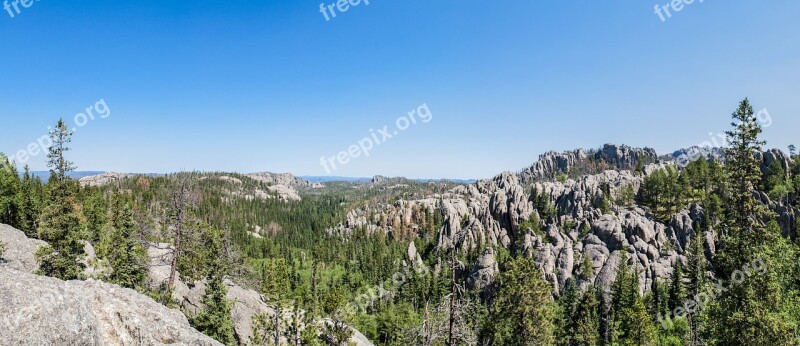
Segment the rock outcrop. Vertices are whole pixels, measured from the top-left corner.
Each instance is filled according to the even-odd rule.
[[[288,322],[292,319],[288,311],[278,311],[267,303],[261,295],[256,291],[244,288],[229,280],[224,280],[228,290],[226,298],[233,302],[231,314],[234,325],[234,331],[238,340],[245,342],[252,338],[253,317],[257,315],[273,316],[277,313],[281,314],[281,318]],[[203,307],[202,298],[206,288],[205,282],[201,280],[189,285],[177,277],[171,299],[189,316],[195,316]],[[172,249],[169,244],[151,244],[147,251],[150,259],[149,282],[152,289],[167,284],[170,274],[170,265],[172,257]],[[354,334],[351,340],[356,346],[373,346],[360,332],[354,330]]]
[[[120,173],[110,172],[91,176],[84,177],[79,179],[79,184],[82,186],[101,186],[113,183],[116,183],[128,177],[133,176],[130,174],[126,174]]]
[[[648,148],[635,148],[623,145],[606,144],[602,148],[586,152],[582,149],[560,153],[550,151],[540,156],[538,161],[518,174],[524,183],[545,179],[551,179],[560,174],[568,174],[573,175],[598,173],[603,170],[609,169],[618,170],[630,170],[636,167],[639,162],[646,163],[655,163],[659,159],[654,149]]]
[[[789,172],[790,168],[793,163],[792,158],[786,153],[779,149],[771,149],[761,153],[760,158],[762,163],[761,168],[762,172],[765,174],[769,172],[770,167],[777,163],[777,165],[783,169],[783,172]]]
[[[267,184],[267,191],[256,190],[254,194],[248,195],[245,197],[266,199],[275,196],[284,201],[300,201],[302,197],[298,194],[297,189],[307,189],[320,188],[325,186],[319,183],[312,183],[294,176],[288,173],[279,174],[266,172],[248,174],[245,176],[256,181]]]
[[[312,183],[306,180],[297,177],[289,173],[279,173],[262,172],[256,173],[247,174],[246,176],[257,181],[273,185],[281,185],[296,188],[320,188],[325,186],[319,183]]]
[[[679,157],[697,152],[709,160],[724,160],[723,150],[715,148],[678,151],[659,160],[654,150],[648,148],[640,149],[623,146],[606,145],[601,149],[588,152],[578,150],[561,153],[550,152],[541,156],[539,161],[518,173],[504,172],[491,179],[480,180],[473,184],[456,186],[447,192],[413,200],[400,200],[391,204],[376,204],[349,211],[345,222],[329,231],[346,237],[358,228],[412,238],[430,230],[425,216],[436,210],[441,216],[441,226],[435,230],[438,241],[437,249],[443,253],[455,248],[462,252],[502,248],[511,249],[516,241],[522,253],[533,258],[557,293],[561,291],[569,280],[577,280],[581,288],[593,284],[608,291],[615,277],[618,265],[624,262],[636,268],[640,275],[640,290],[644,292],[650,288],[655,280],[666,280],[671,276],[676,262],[686,263],[686,253],[692,240],[704,241],[706,257],[715,255],[718,238],[715,229],[699,235],[693,226],[704,219],[704,210],[698,205],[692,204],[679,211],[666,222],[660,221],[633,201],[647,175],[670,165],[682,167]],[[485,250],[466,274],[469,285],[480,290],[490,289],[496,273],[493,250]],[[777,220],[785,236],[796,237],[798,211],[772,200],[763,192],[755,197],[778,214]],[[772,149],[761,154],[762,168],[765,172],[776,163],[786,171],[793,161],[783,151]],[[553,214],[546,220],[534,204],[533,191],[554,208]],[[581,264],[587,257],[595,274],[587,280],[578,279]],[[542,230],[535,232],[524,226],[533,214],[541,221]],[[600,208],[605,203],[607,210]]]
[[[64,281],[0,267],[0,341],[5,345],[222,345],[192,328],[183,314],[170,309],[135,291],[99,281]]]
[[[496,248],[512,249],[517,242],[523,254],[534,258],[544,276],[558,294],[571,279],[583,287],[594,284],[608,291],[615,277],[618,264],[624,261],[635,267],[640,274],[640,291],[648,290],[654,280],[666,280],[671,276],[675,261],[686,261],[685,252],[694,237],[705,242],[708,256],[713,255],[715,232],[697,235],[693,224],[703,219],[703,210],[695,204],[679,212],[668,222],[660,222],[645,210],[637,206],[632,199],[641,187],[645,176],[672,163],[659,163],[655,150],[606,145],[602,149],[586,152],[579,150],[559,154],[547,153],[535,164],[519,173],[504,172],[491,179],[481,180],[473,184],[456,186],[445,193],[414,200],[400,200],[391,204],[378,204],[350,210],[345,223],[328,230],[346,237],[357,228],[412,238],[430,230],[425,223],[432,210],[441,214],[441,226],[435,231],[438,238],[437,249],[445,253],[454,247],[461,251],[485,251],[465,274],[470,286],[479,290],[490,290],[497,274]],[[546,220],[534,204],[533,191],[555,210]],[[578,279],[581,264],[586,257],[592,265],[594,275],[584,280]],[[534,214],[542,223],[540,232],[524,227]],[[787,209],[786,224],[794,222]],[[568,175],[566,179],[554,179],[561,174]],[[635,168],[641,168],[643,173],[633,173]]]
[[[0,268],[6,268],[29,273],[33,273],[38,270],[39,266],[34,257],[35,253],[40,246],[47,244],[46,242],[35,239],[30,239],[21,231],[7,225],[0,224],[0,242],[6,243],[6,249],[0,261]]]
[[[478,259],[472,271],[469,276],[467,283],[471,289],[475,289],[479,291],[483,291],[491,289],[496,282],[499,274],[499,267],[496,259],[495,250],[492,248],[487,248],[484,252]]]
[[[692,146],[692,147],[681,149],[674,152],[672,154],[661,157],[662,160],[675,163],[679,167],[683,168],[689,163],[699,158],[704,158],[707,160],[721,162],[725,160],[725,155],[723,150],[717,147],[703,146],[705,147],[697,146]]]

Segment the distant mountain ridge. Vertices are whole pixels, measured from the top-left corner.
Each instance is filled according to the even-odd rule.
[[[103,171],[73,171],[66,174],[71,178],[77,180],[84,177],[102,174],[107,173]],[[30,171],[31,175],[39,178],[44,181],[48,180],[50,176],[50,171]],[[20,172],[21,177],[25,172]]]
[[[605,168],[610,169],[634,169],[640,160],[646,163],[673,163],[681,167],[685,166],[688,162],[701,157],[711,160],[722,161],[725,157],[723,148],[715,147],[701,147],[697,146],[679,149],[665,155],[658,155],[654,149],[645,147],[640,148],[624,145],[606,144],[596,149],[578,149],[560,152],[550,151],[540,155],[538,159],[534,164],[523,169],[519,174],[524,181],[531,181],[543,179],[552,179],[561,174],[572,174],[581,175],[595,169],[597,173]],[[467,184],[476,183],[479,179],[434,178],[420,178],[414,179],[399,177],[390,178],[378,175],[372,177],[316,176],[311,175],[295,176],[290,173],[281,174],[268,172],[244,174],[255,179],[275,184],[299,187],[307,187],[322,183],[331,182],[369,183],[377,180],[388,180],[398,178],[419,182],[440,182],[444,181]],[[105,171],[73,171],[68,173],[68,177],[78,180],[82,178],[101,175],[109,173]],[[31,171],[32,175],[46,181],[50,175],[50,171]],[[156,173],[124,173],[128,175],[161,176],[166,174]]]

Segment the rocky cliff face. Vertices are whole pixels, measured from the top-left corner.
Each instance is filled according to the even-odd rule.
[[[539,161],[517,174],[505,172],[493,178],[455,187],[448,192],[416,200],[401,200],[391,205],[383,204],[352,210],[343,224],[330,230],[345,236],[358,227],[373,232],[389,232],[397,235],[399,230],[426,230],[426,225],[420,224],[422,214],[434,209],[442,215],[442,226],[436,230],[438,250],[446,251],[454,247],[462,251],[477,251],[482,254],[474,264],[467,281],[470,285],[479,289],[491,288],[497,275],[495,252],[487,249],[512,248],[512,239],[520,239],[523,253],[533,257],[556,292],[560,292],[572,278],[583,288],[592,283],[608,291],[615,278],[618,265],[623,260],[636,267],[640,275],[641,292],[649,289],[655,279],[667,280],[671,275],[676,261],[686,262],[685,253],[692,241],[702,241],[709,257],[715,253],[716,231],[698,234],[693,225],[703,219],[704,212],[699,205],[689,205],[666,222],[661,222],[634,203],[624,201],[623,196],[637,194],[645,176],[668,165],[675,165],[674,160],[660,163],[654,150],[607,145],[602,149],[588,153],[578,150],[558,154],[553,152],[542,155]],[[543,222],[543,232],[537,233],[520,226],[534,214],[542,218],[531,200],[533,188],[555,207],[556,215],[552,220]],[[792,235],[796,226],[796,211],[777,204],[761,193],[759,198],[777,212],[785,234]],[[768,151],[762,156],[766,166],[775,159],[785,166],[788,159],[779,151]],[[583,280],[578,279],[583,258],[588,258],[595,274]],[[558,182],[554,177],[567,173],[571,178]],[[600,205],[605,198],[611,205],[605,212]],[[643,168],[643,173],[632,173],[637,166]],[[608,168],[597,173],[587,173],[603,168]]]
[[[324,186],[318,183],[313,183],[297,177],[289,173],[282,173],[282,174],[266,172],[247,174],[246,176],[258,181],[273,185],[279,185],[296,188],[319,188]]]
[[[549,152],[540,156],[538,161],[531,166],[523,170],[519,175],[521,181],[526,183],[541,180],[554,178],[560,174],[576,175],[598,173],[607,169],[631,170],[635,168],[639,162],[648,163],[655,163],[658,159],[656,152],[650,148],[633,148],[628,146],[607,144],[601,148],[588,153],[581,149],[559,153],[555,152]]]
[[[183,313],[170,309],[135,291],[98,281],[65,281],[33,274],[39,268],[33,253],[46,242],[27,238],[23,232],[6,225],[0,224],[0,242],[7,243],[7,250],[0,261],[0,338],[2,345],[221,345],[191,327]]]

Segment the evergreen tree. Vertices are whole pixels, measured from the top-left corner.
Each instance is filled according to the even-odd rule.
[[[517,258],[507,263],[505,271],[501,273],[499,283],[500,289],[495,304],[494,320],[496,325],[495,338],[495,343],[499,345],[554,345],[554,324],[555,310],[550,285],[542,279],[542,273],[536,266],[533,259]]]
[[[343,346],[348,345],[349,341],[353,334],[352,329],[341,319],[333,319],[335,320],[323,322],[322,329],[322,338],[331,346]]]
[[[135,289],[141,289],[145,282],[147,267],[145,250],[137,239],[135,239],[136,229],[133,218],[133,213],[128,202],[121,206],[121,201],[115,204],[115,218],[113,222],[113,228],[110,239],[113,245],[109,247],[107,257],[112,270],[109,276],[109,281],[124,287]]]
[[[579,308],[580,300],[582,298],[574,281],[570,279],[565,286],[564,291],[559,300],[560,309],[559,310],[559,315],[558,344],[563,345],[570,345],[574,344],[574,338],[577,332],[577,311]]]
[[[706,277],[707,263],[704,250],[705,239],[703,236],[703,232],[699,231],[698,227],[695,227],[695,233],[691,240],[688,258],[688,280],[689,278],[688,293],[689,297],[697,297],[702,293],[707,281]],[[688,321],[691,332],[691,344],[696,345],[700,344],[699,331],[704,314],[698,313],[689,315]]]
[[[745,99],[734,114],[734,129],[727,132],[731,143],[726,152],[729,161],[727,165],[731,186],[735,187],[731,194],[730,217],[718,255],[718,277],[727,277],[737,281],[709,306],[709,317],[705,334],[706,340],[712,345],[792,345],[798,342],[794,334],[797,324],[796,307],[785,292],[788,286],[785,277],[786,262],[780,260],[787,254],[794,254],[793,248],[783,239],[775,221],[766,228],[761,221],[764,216],[768,216],[753,195],[753,190],[761,179],[761,173],[756,155],[764,143],[757,138],[762,130],[747,99]],[[736,274],[751,267],[755,263],[761,263],[765,266],[763,273],[732,278]]]
[[[651,292],[649,294],[650,310],[650,314],[658,319],[669,314],[669,286],[659,279],[657,277],[652,284]]]
[[[580,346],[594,346],[600,344],[601,338],[599,333],[600,329],[598,313],[599,309],[598,294],[594,286],[590,286],[583,294],[577,306],[574,316],[574,322],[575,327],[571,345]]]
[[[658,335],[657,345],[662,346],[670,346],[701,345],[697,343],[692,343],[690,336],[691,333],[688,321],[685,317],[674,317],[670,322],[665,324],[665,327],[660,328]]]
[[[41,210],[41,201],[42,185],[41,181],[37,178],[32,177],[28,166],[25,166],[19,192],[17,196],[17,204],[19,208],[17,227],[21,230],[30,238],[34,238],[38,236],[37,231],[37,223]]]
[[[84,222],[85,238],[94,243],[101,243],[105,234],[105,229],[108,225],[108,206],[105,197],[102,193],[87,188],[83,193],[87,195],[84,200],[82,210]],[[115,213],[121,213],[120,206],[117,206]],[[131,212],[131,223],[133,223],[133,216]]]
[[[381,309],[377,317],[379,341],[386,345],[407,345],[406,339],[408,332],[414,328],[419,322],[419,317],[410,303],[391,304]]]
[[[594,278],[595,272],[591,259],[589,257],[588,252],[584,253],[580,268],[579,279],[585,281],[590,281]]]
[[[590,286],[583,294],[580,293],[576,284],[571,279],[567,285],[559,303],[561,305],[558,332],[557,344],[568,346],[591,346],[598,345],[600,341],[600,328],[598,314],[599,304],[597,294],[594,286]]]
[[[17,223],[18,219],[19,207],[16,200],[20,187],[19,177],[16,169],[6,156],[0,152],[0,223],[4,224],[8,224],[14,227],[20,227]]]
[[[202,300],[205,307],[196,317],[192,319],[193,325],[199,331],[227,345],[237,345],[234,333],[233,322],[231,315],[232,303],[226,299],[228,290],[226,285],[223,280],[225,273],[225,267],[223,241],[221,231],[212,228],[208,245],[210,257],[208,259],[210,269],[208,273],[206,288]]]
[[[672,274],[671,281],[669,291],[669,310],[673,310],[678,307],[683,305],[686,295],[686,291],[683,280],[684,279],[683,270],[683,265],[680,259],[675,259],[674,269]]]
[[[48,155],[48,165],[51,169],[51,178],[47,185],[48,201],[42,215],[42,222],[38,230],[39,238],[50,243],[41,247],[37,250],[36,257],[40,265],[39,271],[44,275],[56,277],[65,280],[77,279],[81,276],[84,266],[80,261],[84,256],[84,245],[81,240],[80,217],[76,211],[77,203],[75,196],[75,183],[67,176],[67,172],[75,168],[63,155],[70,150],[68,146],[71,141],[71,134],[62,119],[58,121],[56,128],[50,134],[52,143]]]
[[[261,346],[280,346],[281,335],[284,335],[284,322],[280,315],[283,310],[279,303],[279,305],[273,306],[276,312],[272,314],[267,314],[267,313],[254,315],[252,318],[252,335],[249,341],[250,345]]]
[[[612,313],[611,342],[621,345],[653,345],[656,337],[652,319],[648,312],[643,298],[639,292],[639,285],[638,274],[629,267],[627,253],[623,251],[617,272],[617,276],[612,285]]]
[[[727,167],[732,187],[734,187],[732,197],[734,202],[730,211],[732,224],[728,226],[734,237],[752,232],[756,222],[755,218],[758,207],[752,192],[761,178],[760,161],[754,156],[762,151],[761,147],[766,143],[758,139],[762,129],[747,98],[740,103],[739,107],[733,114],[733,123],[734,129],[726,132],[731,146],[725,150],[728,160]],[[747,256],[747,254],[740,253],[741,256]]]
[[[264,295],[273,299],[280,300],[286,298],[289,294],[291,290],[290,279],[290,269],[283,258],[278,258],[274,259],[266,259],[262,262],[260,274],[261,291]]]

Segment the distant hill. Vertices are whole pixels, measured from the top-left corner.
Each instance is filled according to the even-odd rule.
[[[106,173],[101,171],[74,171],[66,173],[73,179],[77,180],[84,177],[96,175]],[[50,171],[31,171],[31,174],[35,177],[39,177],[43,181],[47,181],[50,176]],[[24,174],[23,172],[20,172],[20,176]]]
[[[372,182],[374,179],[374,177],[370,178],[364,177],[353,177],[331,176],[302,176],[298,177],[314,183],[337,182]],[[438,182],[445,181],[457,183],[471,184],[477,181],[476,179],[456,179],[438,178],[436,179],[408,179],[410,180],[420,182]]]
[[[353,177],[331,176],[300,176],[298,177],[313,183],[336,182],[368,182],[372,180],[372,178],[360,177]]]

